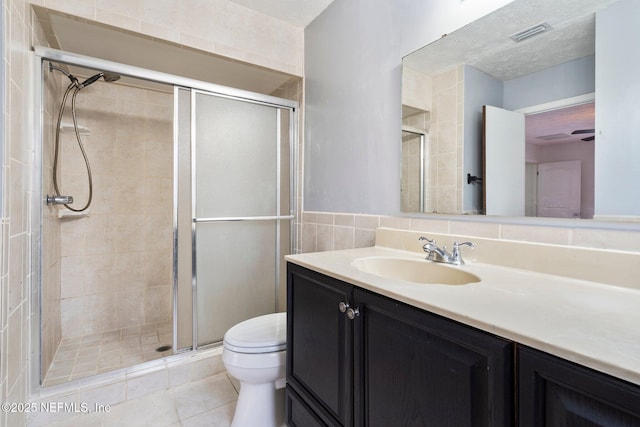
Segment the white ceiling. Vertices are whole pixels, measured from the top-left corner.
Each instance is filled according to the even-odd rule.
[[[228,0],[230,1],[252,9],[261,13],[281,20],[298,27],[305,27],[311,22],[335,0]]]
[[[501,80],[505,81],[594,53],[595,47],[595,27],[594,12],[618,0],[516,0],[488,15],[428,45],[404,58],[403,64],[426,74],[433,74],[440,70],[462,63],[470,65]],[[518,43],[511,40],[510,36],[525,29],[544,22],[551,24],[551,30]]]

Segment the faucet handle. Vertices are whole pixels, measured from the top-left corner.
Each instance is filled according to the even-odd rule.
[[[433,239],[430,239],[424,236],[421,236],[417,239],[420,241],[428,241],[426,242],[430,244],[434,244],[437,242]]]
[[[456,249],[457,249],[461,246],[468,246],[472,248],[476,247],[475,246],[475,244],[471,242],[465,242],[461,243],[455,242],[453,244],[453,248]]]
[[[462,243],[454,242],[451,254],[451,258],[450,263],[452,264],[459,265],[463,265],[464,261],[461,256],[461,253],[459,248],[462,246],[469,246],[470,248],[474,248],[475,244],[471,242],[464,242]]]

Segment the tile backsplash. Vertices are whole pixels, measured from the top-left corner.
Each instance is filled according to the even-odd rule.
[[[640,252],[640,229],[636,227],[626,227],[622,224],[607,229],[594,227],[598,222],[590,222],[583,226],[577,222],[572,222],[562,227],[550,225],[543,221],[538,225],[492,222],[465,217],[461,220],[435,216],[420,218],[304,211],[300,216],[296,253],[358,248],[374,245],[376,227],[383,227],[406,230],[458,235],[515,241],[519,241],[632,252]]]

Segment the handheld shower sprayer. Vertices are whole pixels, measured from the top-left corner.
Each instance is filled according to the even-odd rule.
[[[104,73],[98,73],[88,78],[80,84],[80,88],[83,88],[95,82],[104,75],[102,74]]]
[[[102,78],[107,82],[113,82],[119,79],[119,75],[106,72],[101,72],[90,77],[80,83],[77,78],[67,71],[49,62],[49,71],[57,70],[68,77],[71,82],[68,86],[64,93],[59,112],[56,128],[53,168],[53,175],[52,179],[55,192],[53,196],[47,195],[46,200],[47,204],[62,204],[68,209],[75,212],[83,212],[90,206],[93,195],[93,183],[91,169],[88,157],[85,151],[78,128],[75,105],[78,92],[83,88],[93,83]],[[73,202],[73,197],[69,196],[62,196],[58,184],[58,165],[60,145],[60,129],[67,98],[72,90],[72,116],[77,142],[85,162],[87,173],[89,192],[88,199],[84,207],[75,209],[69,205]]]
[[[99,73],[94,75],[88,78],[79,85],[80,88],[83,88],[92,84],[101,78],[103,78],[105,82],[112,82],[117,81],[120,77],[119,75],[105,72],[101,72]]]

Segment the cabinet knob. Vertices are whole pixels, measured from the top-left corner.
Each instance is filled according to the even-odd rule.
[[[349,319],[352,320],[359,316],[360,312],[359,313],[359,308],[354,309],[349,307],[346,311],[346,314]]]
[[[339,302],[339,305],[338,305],[340,313],[345,313],[349,307],[350,307],[348,303],[343,302]]]

